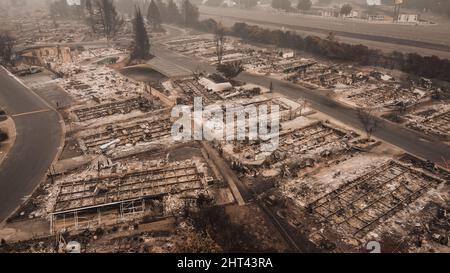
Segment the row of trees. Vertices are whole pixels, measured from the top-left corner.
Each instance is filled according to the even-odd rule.
[[[171,23],[179,23],[188,26],[192,26],[198,23],[199,14],[198,9],[195,5],[191,4],[189,0],[184,0],[181,5],[181,9],[180,10],[173,0],[169,0],[167,4],[160,0],[153,0],[148,4],[147,19],[151,25],[153,30],[160,30],[162,22]],[[135,14],[133,22],[134,36],[134,41],[131,56],[134,59],[146,59],[150,57],[150,44],[143,17],[140,9],[137,5],[135,8]]]
[[[147,9],[147,20],[150,24],[153,30],[161,30],[161,23],[176,23],[188,26],[193,26],[198,23],[199,12],[197,7],[188,0],[182,0],[180,10],[173,0],[169,0],[167,4],[161,0],[142,1],[138,0],[132,1],[118,1],[119,4],[122,9],[127,8],[130,4],[134,4],[134,13],[133,26],[134,38],[131,56],[134,59],[146,59],[150,57],[150,44],[145,22],[140,6],[145,6]],[[93,33],[105,35],[104,36],[109,40],[115,37],[124,24],[124,20],[117,10],[115,4],[114,0],[82,0],[80,6],[78,6],[76,14],[80,14],[79,17],[84,19],[90,27]],[[72,7],[67,4],[66,0],[58,0],[50,5],[50,13],[53,18],[68,18],[73,12]]]
[[[197,6],[193,5],[189,0],[183,0],[179,8],[173,0],[170,0],[166,3],[161,0],[152,0],[148,5],[147,19],[154,27],[158,27],[162,23],[169,23],[180,24],[188,26],[193,26],[198,23],[199,13]]]
[[[148,11],[146,18],[154,30],[161,30],[161,23],[173,23],[182,24],[188,26],[193,26],[198,22],[199,14],[198,8],[188,0],[182,0],[180,8],[175,4],[174,0],[169,0],[167,3],[162,0],[158,0],[144,1],[140,0],[128,1],[123,0],[116,3],[123,10],[127,10],[131,4],[135,14],[137,9],[141,10],[141,6]],[[116,8],[114,0],[82,0],[81,4],[82,10],[82,14],[88,24],[94,33],[99,33],[103,34],[109,39],[115,36],[122,26],[124,22]],[[52,16],[65,17],[64,13],[59,11],[65,10],[67,5],[66,0],[59,0],[51,5],[50,9]],[[142,17],[142,12],[139,13]]]
[[[143,16],[142,15],[140,8],[136,7],[135,10],[135,16],[133,21],[134,41],[132,45],[132,49],[131,56],[132,59],[146,59],[150,57],[150,43]]]
[[[87,12],[87,18],[86,20],[89,25],[94,33],[103,34],[109,40],[113,38],[119,31],[123,25],[124,21],[117,11],[115,6],[113,0],[84,0],[84,6]]]
[[[292,4],[290,0],[272,0],[271,6],[276,9],[288,11],[292,11],[296,10],[292,7]],[[303,12],[310,10],[312,7],[312,0],[298,0],[296,7],[299,10]],[[353,9],[351,5],[349,4],[345,4],[341,6],[340,13],[342,15],[349,15]]]
[[[253,7],[257,6],[258,2],[258,0],[242,0],[238,2],[238,7],[245,9],[253,8]]]
[[[148,7],[147,18],[150,23],[154,29],[161,30],[161,22],[170,23],[177,23],[181,18],[180,12],[177,6],[173,0],[169,0],[167,4],[161,0],[152,0]]]
[[[254,42],[266,44],[273,44],[282,47],[306,51],[335,60],[356,62],[362,65],[368,65],[400,70],[409,73],[424,77],[450,81],[450,61],[447,59],[441,59],[435,56],[422,56],[418,54],[404,54],[400,52],[384,53],[378,50],[371,49],[362,44],[356,45],[341,43],[332,38],[335,35],[329,35],[328,39],[323,39],[317,36],[312,35],[304,37],[294,32],[289,31],[273,30],[267,29],[254,25],[249,25],[245,23],[236,23],[230,28],[225,30],[225,34],[234,36]],[[197,23],[196,28],[202,31],[215,33],[220,26],[214,19],[208,19]]]
[[[160,7],[163,12],[167,9],[162,5],[166,5],[162,2],[161,1],[158,8],[158,6],[155,1],[152,0],[149,5],[147,15],[147,19],[151,25],[153,30],[161,30],[161,26],[162,20],[160,9]]]
[[[282,10],[289,11],[293,10],[291,1],[289,0],[272,0],[271,6],[273,7],[271,8]]]
[[[76,14],[81,19],[85,20],[93,33],[103,35],[109,40],[115,37],[124,24],[124,20],[117,10],[115,4],[114,0],[82,0],[80,6],[69,6],[66,0],[58,0],[50,4],[50,14],[53,19],[60,18],[73,18],[72,14]],[[140,9],[136,6],[133,22],[134,40],[132,44],[132,50],[131,57],[134,59],[145,59],[150,57],[150,43],[145,24],[145,22]],[[152,0],[150,7],[155,9],[149,9],[150,14],[149,15],[152,19],[152,23],[159,26],[159,21],[152,18],[159,16],[158,9]]]
[[[113,0],[82,0],[80,5],[68,5],[67,0],[57,0],[50,3],[49,8],[50,15],[57,27],[56,21],[60,19],[64,20],[69,18],[76,19],[82,19],[86,21],[94,33],[105,35],[108,40],[114,37],[123,25],[124,21],[117,11]]]

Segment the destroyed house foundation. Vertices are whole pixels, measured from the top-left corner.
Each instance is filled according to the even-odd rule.
[[[108,216],[113,223],[124,220],[126,215],[142,217],[146,209],[146,204],[152,200],[169,195],[191,192],[204,189],[208,179],[204,172],[200,171],[196,164],[190,161],[183,161],[169,164],[165,166],[152,168],[144,171],[132,172],[122,175],[118,174],[104,177],[61,183],[51,216],[51,231],[54,232],[63,229],[77,229],[89,227],[93,227],[97,224],[105,224]],[[87,220],[80,224],[81,214]]]
[[[308,211],[320,221],[324,223],[347,236],[356,236],[358,239],[364,237],[367,233],[381,224],[419,198],[432,188],[438,186],[442,179],[437,178],[393,160],[391,160],[369,172],[329,193],[308,205]]]

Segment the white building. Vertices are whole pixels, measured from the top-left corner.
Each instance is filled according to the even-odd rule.
[[[380,6],[381,4],[381,0],[366,0],[368,6]]]
[[[295,54],[293,50],[283,50],[281,53],[282,58],[287,59],[292,58],[296,55]]]
[[[419,20],[419,15],[417,14],[400,14],[398,17],[398,22],[405,23],[417,23]]]
[[[80,6],[81,4],[81,0],[66,0],[67,4],[70,6]]]
[[[222,83],[216,83],[213,81],[204,77],[201,77],[198,82],[206,88],[207,90],[215,92],[221,92],[229,90],[233,88],[232,84],[228,82]]]
[[[383,15],[369,15],[368,17],[369,21],[383,21],[385,20],[385,16]]]
[[[327,10],[323,9],[325,10],[320,10],[319,12],[320,16],[325,17],[337,17],[338,12],[337,11],[333,9],[334,10],[330,9],[325,9]]]

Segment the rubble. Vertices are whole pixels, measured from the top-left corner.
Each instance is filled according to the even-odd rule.
[[[430,135],[433,135],[441,137],[448,142],[450,139],[450,111],[446,105],[440,109],[436,111],[431,110],[427,111],[423,109],[413,114],[406,116],[409,121],[407,121],[406,125],[411,128],[424,132]]]
[[[87,153],[96,153],[105,152],[112,153],[122,148],[137,148],[143,145],[152,144],[156,145],[170,142],[169,138],[172,124],[169,113],[167,109],[149,111],[145,113],[139,112],[131,116],[127,115],[119,116],[113,122],[108,114],[112,114],[116,112],[121,114],[125,111],[117,105],[124,105],[124,101],[116,104],[101,105],[98,107],[90,107],[88,111],[76,109],[76,113],[82,113],[81,117],[94,117],[93,112],[99,113],[95,115],[96,122],[83,127],[79,126],[76,133],[72,137],[76,139],[82,152]],[[141,108],[146,105],[136,102],[135,106]],[[149,104],[149,100],[137,99],[140,101]],[[128,102],[126,107],[130,107],[130,102]],[[102,119],[98,117],[105,115]],[[110,122],[105,123],[105,119]],[[111,110],[102,110],[104,109],[113,109]]]
[[[192,196],[194,201],[206,188],[211,180],[215,180],[211,175],[206,163],[200,159],[170,162],[160,161],[136,161],[128,159],[117,161],[113,161],[104,156],[100,156],[91,163],[84,173],[75,173],[57,180],[55,184],[45,190],[50,193],[43,205],[46,211],[43,215],[48,215],[52,224],[51,231],[92,229],[100,225],[111,225],[119,221],[126,222],[132,219],[139,219],[148,214],[160,217],[174,213],[182,212],[186,205],[185,201],[187,196]],[[160,206],[163,210],[156,209]]]
[[[356,107],[376,108],[381,111],[390,111],[412,107],[424,101],[429,101],[435,92],[436,86],[431,80],[422,78],[415,82],[408,81],[400,76],[396,77],[389,75],[390,71],[381,71],[371,68],[318,61],[311,57],[305,58],[300,55],[304,53],[283,54],[283,51],[257,47],[235,38],[227,37],[223,58],[224,63],[237,60],[242,61],[248,73],[262,75],[281,80],[287,80],[311,89],[332,90],[335,98]],[[170,41],[165,44],[169,49],[191,57],[197,57],[213,65],[217,63],[214,40],[211,35],[187,36]],[[188,90],[192,93],[196,90]]]
[[[141,97],[137,97],[122,101],[102,104],[93,106],[78,108],[72,110],[76,117],[76,121],[83,122],[98,118],[101,118],[118,114],[127,114],[133,111],[138,110],[144,113],[153,110],[158,109],[158,105],[154,106],[153,102],[145,98]]]
[[[0,251],[19,252],[68,252],[75,251],[118,252],[170,252],[184,250],[234,251],[236,245],[248,251],[289,251],[276,226],[287,227],[289,235],[306,243],[301,248],[332,252],[360,251],[367,241],[374,240],[394,245],[392,252],[449,251],[449,171],[437,164],[407,154],[376,139],[365,139],[363,133],[314,110],[302,98],[294,101],[264,87],[197,70],[190,75],[163,75],[158,65],[175,66],[162,59],[129,67],[128,50],[118,46],[121,41],[129,41],[132,25],[129,19],[114,41],[108,41],[91,33],[87,26],[78,21],[57,23],[42,14],[43,19],[30,18],[6,20],[0,19],[22,33],[19,38],[18,64],[14,71],[34,91],[59,87],[70,98],[64,104],[58,96],[55,106],[65,121],[66,142],[59,162],[50,168],[47,179],[11,219],[18,227],[41,221],[47,229],[40,238],[0,245]],[[329,96],[352,107],[374,109],[375,114],[449,142],[450,115],[448,90],[432,80],[424,78],[410,78],[396,71],[322,60],[293,50],[264,48],[227,36],[222,63],[241,61],[247,73],[290,82]],[[276,143],[248,137],[250,124],[236,124],[232,129],[214,123],[208,108],[225,109],[252,106],[256,109],[279,109],[280,133]],[[194,106],[194,98],[202,98],[204,116],[201,120],[191,119],[194,127],[200,122],[204,131],[218,129],[244,130],[246,136],[241,140],[225,139],[223,133],[207,144],[206,140],[174,141],[170,134],[175,119],[171,115],[172,106],[181,105]],[[168,49],[212,65],[218,65],[213,35],[185,32],[180,37],[155,40],[155,45],[162,43]],[[255,119],[260,113],[244,112],[246,118]],[[167,34],[159,33],[151,38],[164,38]],[[155,77],[141,76],[151,70]]]
[[[382,221],[389,218],[400,210],[412,203],[419,198],[431,188],[436,187],[442,181],[413,169],[407,167],[395,161],[390,161],[377,168],[338,188],[334,191],[309,204],[308,209],[330,225],[335,229],[343,232],[351,236],[362,237]]]
[[[252,169],[259,166],[269,166],[273,169],[287,168],[297,171],[304,168],[311,167],[323,161],[328,161],[332,159],[337,160],[342,156],[346,154],[352,153],[352,143],[357,139],[358,135],[336,129],[329,126],[323,123],[310,120],[306,126],[281,132],[278,149],[274,153],[260,152],[260,143],[256,143],[248,145],[238,143],[234,145],[223,143],[221,147],[224,156],[234,163],[236,168],[240,168],[246,166]],[[288,174],[284,171],[285,175],[289,176],[292,174]]]

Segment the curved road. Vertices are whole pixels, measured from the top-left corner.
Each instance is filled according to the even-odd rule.
[[[25,197],[31,194],[45,176],[47,171],[55,158],[59,148],[62,135],[61,122],[58,113],[51,108],[46,102],[37,95],[31,91],[13,76],[4,68],[0,66],[0,107],[4,109],[13,119],[15,123],[17,134],[16,141],[3,162],[0,166],[0,222],[6,219],[17,207],[21,205]]]

